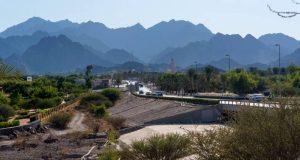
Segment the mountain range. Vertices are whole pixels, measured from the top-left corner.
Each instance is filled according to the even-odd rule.
[[[278,49],[273,44],[281,44],[282,62],[283,66],[291,63],[300,64],[300,58],[292,58],[298,57],[300,45],[300,42],[294,38],[281,33],[273,34],[267,34],[257,38],[249,34],[244,37],[237,35],[227,35],[219,33],[215,34],[202,24],[194,24],[187,21],[178,21],[172,20],[167,22],[163,21],[149,28],[144,28],[140,23],[129,27],[113,29],[108,27],[101,23],[91,21],[82,23],[76,23],[66,20],[54,22],[42,19],[43,18],[33,17],[24,22],[11,27],[0,33],[0,56],[6,63],[10,64],[23,71],[33,74],[55,73],[72,72],[83,68],[90,63],[103,68],[118,69],[123,65],[128,66],[127,62],[134,62],[145,65],[141,68],[154,68],[159,72],[168,67],[171,59],[174,59],[178,67],[183,68],[187,67],[196,63],[204,65],[211,65],[224,70],[228,70],[228,61],[225,55],[230,55],[233,68],[250,67],[266,68],[278,64]],[[138,68],[138,64],[132,65]]]

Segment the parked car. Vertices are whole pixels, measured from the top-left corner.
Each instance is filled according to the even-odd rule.
[[[152,96],[156,96],[159,97],[163,96],[163,92],[161,91],[156,91],[152,93]]]
[[[264,100],[265,96],[262,94],[248,94],[246,97],[248,100],[258,102],[262,102],[260,101]]]
[[[151,95],[151,92],[146,92],[146,95],[149,96]]]

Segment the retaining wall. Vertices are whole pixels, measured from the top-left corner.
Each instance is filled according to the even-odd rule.
[[[39,120],[35,120],[37,121],[31,122],[29,124],[21,126],[17,126],[5,128],[0,129],[0,135],[9,135],[13,133],[15,131],[21,131],[19,132],[27,131],[31,128],[32,128],[36,129],[40,127],[41,124]]]

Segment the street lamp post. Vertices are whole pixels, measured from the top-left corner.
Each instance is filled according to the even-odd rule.
[[[279,74],[281,74],[281,48],[280,44],[275,44],[276,47],[278,47],[279,59]]]
[[[231,69],[231,59],[229,54],[227,54],[226,57],[228,57],[228,63],[229,73]]]

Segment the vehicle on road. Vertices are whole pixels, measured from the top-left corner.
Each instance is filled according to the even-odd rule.
[[[246,97],[247,99],[251,101],[260,102],[264,100],[265,96],[262,94],[248,94]]]
[[[161,91],[156,91],[152,93],[152,96],[156,96],[159,97],[163,96],[163,92]]]
[[[150,92],[146,92],[146,95],[149,96],[153,93]]]

